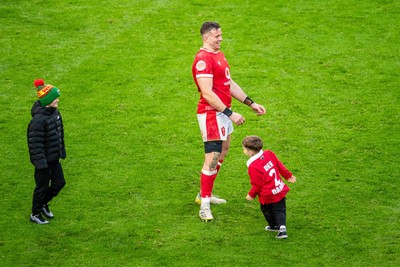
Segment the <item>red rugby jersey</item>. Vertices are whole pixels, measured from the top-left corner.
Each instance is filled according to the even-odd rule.
[[[215,108],[213,107],[202,97],[200,89],[197,82],[197,78],[206,77],[213,78],[213,86],[212,90],[221,100],[226,106],[230,108],[232,99],[230,91],[230,70],[229,65],[223,53],[219,51],[220,52],[214,52],[201,48],[199,52],[197,53],[192,66],[192,74],[200,95],[197,112],[198,114],[205,113],[208,111],[215,111]]]
[[[267,204],[279,202],[286,195],[290,188],[282,181],[281,176],[288,180],[292,175],[292,174],[277,157],[271,150],[261,151],[249,159],[247,163],[248,169],[248,173],[250,177],[251,188],[248,194],[254,198],[258,195],[259,201],[262,204]]]

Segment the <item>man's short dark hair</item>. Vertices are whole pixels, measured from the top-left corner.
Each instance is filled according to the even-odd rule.
[[[220,27],[220,25],[218,23],[214,22],[204,22],[202,26],[201,27],[200,32],[202,37],[205,33],[207,33],[213,30],[214,29],[219,29]]]

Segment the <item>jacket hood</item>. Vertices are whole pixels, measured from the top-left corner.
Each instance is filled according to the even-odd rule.
[[[38,114],[46,114],[48,115],[54,112],[56,110],[53,108],[47,108],[41,105],[39,101],[36,101],[32,107],[31,112],[31,116],[33,117]]]

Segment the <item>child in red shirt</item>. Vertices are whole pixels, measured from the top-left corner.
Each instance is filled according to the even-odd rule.
[[[247,195],[246,200],[252,201],[257,195],[260,203],[261,210],[269,225],[264,228],[268,231],[277,231],[278,233],[275,237],[280,239],[287,238],[286,227],[286,208],[285,197],[290,188],[282,181],[281,176],[283,176],[287,181],[292,183],[296,182],[296,178],[283,164],[271,150],[262,151],[263,143],[262,139],[256,136],[246,136],[242,142],[244,153],[251,158],[247,161],[248,173],[250,178],[251,188]]]

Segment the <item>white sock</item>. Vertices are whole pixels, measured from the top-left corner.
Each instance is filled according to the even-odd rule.
[[[281,225],[279,231],[286,231],[286,226],[285,225]]]
[[[210,202],[211,198],[207,197],[205,198],[201,198],[201,204],[200,208],[203,209],[210,209]]]

